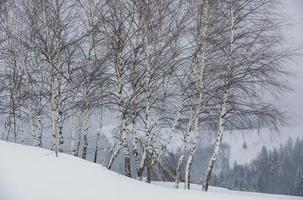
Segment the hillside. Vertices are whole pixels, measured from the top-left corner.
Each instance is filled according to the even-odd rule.
[[[166,199],[182,200],[187,199],[194,200],[198,199],[219,200],[233,199],[234,200],[265,200],[263,199],[274,200],[285,199],[296,200],[303,199],[299,197],[295,197],[231,191],[226,189],[218,188],[212,188],[207,193],[195,190],[201,188],[195,185],[193,190],[189,191],[172,189],[170,183],[155,183],[158,185],[151,185],[127,178],[123,176],[107,170],[99,165],[77,158],[64,154],[60,154],[58,159],[51,151],[43,149],[0,141],[0,200],[55,200],[59,199],[66,200],[84,200],[82,199],[96,200],[104,199],[109,200],[119,199],[132,200],[139,199],[150,200],[155,199],[162,200]]]

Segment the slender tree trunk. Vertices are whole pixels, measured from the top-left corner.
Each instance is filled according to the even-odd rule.
[[[97,135],[95,147],[94,162],[97,163],[98,159],[99,145],[100,139],[101,133],[102,135],[103,120],[103,111],[101,107],[100,119],[101,117],[100,124],[100,128],[98,132],[97,131]]]
[[[33,144],[34,146],[38,146],[37,137],[36,130],[33,118],[33,115],[31,102],[29,96],[28,98],[28,108],[29,120],[31,128],[33,140]]]
[[[75,75],[73,70],[69,64],[68,66],[68,72],[70,81],[69,86],[69,95],[71,99],[70,103],[71,105],[71,152],[73,156],[77,156],[76,141],[76,116],[76,108],[75,97],[76,99],[75,87],[74,82],[75,84]]]
[[[137,171],[138,180],[142,180],[143,172],[145,167],[146,161],[146,153],[145,149],[144,149],[141,160],[138,172]]]
[[[194,118],[193,114],[194,116],[192,109],[191,112],[188,123],[187,128],[186,134],[184,136],[182,140],[181,154],[178,160],[176,169],[175,186],[177,189],[179,186],[179,185],[181,174],[181,169],[185,156],[185,152],[187,144],[187,141],[189,137],[192,130],[192,125]]]
[[[88,143],[88,132],[89,126],[88,128],[89,124],[89,112],[87,108],[86,111],[84,113],[84,121],[83,136],[83,146],[82,155],[82,159],[86,159],[87,155]]]
[[[206,103],[204,99],[205,81],[205,72],[207,65],[206,57],[206,53],[208,45],[208,21],[209,15],[208,17],[209,1],[205,0],[203,5],[199,5],[199,6],[203,6],[203,13],[202,17],[203,21],[202,30],[202,35],[203,41],[201,47],[202,48],[198,50],[197,58],[197,62],[198,62],[200,66],[199,81],[199,92],[198,107],[195,114],[194,124],[193,139],[193,143],[191,151],[189,156],[187,160],[185,172],[185,189],[190,189],[190,175],[192,163],[196,152],[199,129],[199,125],[200,113],[203,110]]]
[[[59,143],[58,147],[59,152],[63,152],[64,150],[64,134],[63,130],[64,124],[63,107],[62,97],[61,90],[61,80],[59,80],[58,91],[58,129]],[[60,78],[62,78],[61,76]]]
[[[76,140],[76,110],[74,106],[75,106],[74,103],[74,97],[71,98],[73,98],[72,103],[72,107],[71,124],[71,151],[73,156],[77,156],[78,152],[77,154],[76,144],[75,146]]]
[[[98,159],[99,145],[100,136],[100,132],[97,132],[96,145],[95,146],[94,161],[92,162],[97,163]]]
[[[26,72],[26,68],[25,64],[27,63],[23,63],[23,68],[25,75],[25,81],[27,93],[27,105],[28,109],[29,121],[31,128],[31,134],[33,138],[33,144],[34,146],[38,146],[37,137],[36,129],[35,126],[33,116],[32,105],[30,95],[30,91],[29,76],[27,70]]]
[[[107,167],[109,169],[111,169],[112,165],[117,157],[121,149],[120,145],[119,147],[118,145],[115,150],[112,154],[109,160]]]
[[[51,113],[51,122],[52,140],[52,145],[51,149],[54,151],[55,151],[57,158],[58,156],[58,149],[57,132],[57,95],[57,78],[53,71],[55,69],[52,69],[51,76]]]
[[[208,191],[208,189],[209,183],[214,166],[215,163],[218,157],[220,149],[220,146],[222,142],[224,131],[225,119],[227,112],[227,104],[229,96],[228,92],[229,92],[229,81],[231,71],[234,61],[233,57],[234,45],[234,31],[235,18],[234,7],[232,6],[230,10],[230,39],[229,43],[230,47],[229,46],[228,64],[224,82],[224,89],[223,93],[222,100],[220,115],[219,122],[218,121],[219,129],[216,138],[215,146],[213,154],[209,162],[209,163],[206,175],[202,186],[202,190],[207,191]]]
[[[138,179],[139,175],[138,173],[140,170],[140,166],[139,149],[139,137],[137,131],[137,129],[136,114],[134,111],[132,117],[132,123],[131,121],[132,127],[133,143],[133,155],[136,163],[136,167],[137,177]]]
[[[59,152],[63,152],[64,150],[64,135],[63,131],[64,123],[63,110],[62,112],[61,104],[60,107],[58,111],[58,127],[59,143]]]
[[[21,144],[24,144],[24,119],[21,108],[20,106],[19,111],[20,125],[20,140]]]
[[[193,142],[191,151],[187,160],[185,170],[185,183],[184,188],[186,189],[190,189],[190,173],[193,160],[194,157],[196,152],[197,146],[198,135],[199,129],[199,115],[198,113],[195,113],[194,122],[193,138]],[[195,112],[199,112],[200,114],[200,109],[196,109],[198,110]]]
[[[130,154],[128,140],[128,136],[126,128],[126,120],[124,114],[122,117],[122,125],[121,129],[122,145],[124,154],[125,162],[125,175],[129,177],[131,177],[131,171]]]
[[[83,122],[81,118],[80,120],[78,120],[79,125],[78,126],[78,138],[76,152],[76,156],[80,156],[80,150],[82,138],[82,136]],[[82,113],[81,114],[82,116]]]
[[[220,149],[220,146],[222,142],[224,131],[225,118],[226,112],[227,100],[228,96],[227,91],[225,91],[223,97],[223,103],[221,109],[219,123],[219,129],[216,137],[215,148],[209,163],[206,176],[204,180],[203,187],[202,189],[205,191],[209,191],[208,190],[209,183],[214,166],[215,163],[218,157]]]
[[[164,152],[167,148],[171,141],[173,137],[177,132],[177,129],[179,125],[179,121],[181,117],[184,106],[184,96],[183,91],[182,93],[179,100],[178,107],[178,111],[177,111],[173,121],[172,128],[170,132],[169,136],[166,142],[166,143],[163,144],[160,150],[157,155],[156,159],[152,161],[154,162],[153,163],[158,161]]]
[[[42,147],[42,135],[43,129],[42,114],[42,96],[39,96],[38,114],[37,119],[38,126],[37,131],[37,138],[38,146],[41,147]],[[40,95],[42,95],[41,93]]]

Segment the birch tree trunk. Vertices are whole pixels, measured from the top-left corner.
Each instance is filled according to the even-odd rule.
[[[51,86],[51,125],[52,139],[52,143],[51,150],[55,151],[56,156],[58,157],[58,150],[57,131],[57,112],[58,114],[57,107],[57,78],[54,72],[52,71],[55,69],[52,69],[51,72],[50,82]]]
[[[114,162],[114,161],[117,157],[120,152],[121,148],[120,146],[117,146],[115,150],[112,154],[108,163],[107,168],[107,169],[111,169],[112,165]]]
[[[100,127],[98,132],[97,130],[97,135],[95,147],[94,162],[97,163],[98,159],[99,145],[100,139],[101,133],[102,135],[103,120],[103,110],[101,107],[100,119],[101,117],[100,122]]]
[[[88,109],[85,109],[84,114],[82,115],[84,119],[83,127],[82,131],[83,129],[83,146],[82,155],[82,159],[86,159],[87,155],[88,143],[88,137],[89,121],[89,113]]]
[[[61,90],[61,80],[59,81],[58,90],[58,129],[59,141],[58,150],[59,152],[63,152],[64,150],[64,135],[63,130],[64,124],[63,107],[62,97]]]
[[[43,127],[42,114],[43,110],[42,99],[43,98],[42,95],[42,89],[40,89],[39,93],[38,108],[38,112],[37,121],[38,125],[37,132],[37,138],[38,146],[41,147],[42,147],[42,139]]]
[[[82,138],[82,129],[81,131],[82,127],[82,124],[80,124],[78,131],[78,138],[76,152],[76,156],[80,156],[80,149]]]
[[[176,135],[178,126],[179,126],[179,121],[181,117],[183,109],[184,109],[184,98],[185,96],[183,92],[182,93],[180,97],[178,105],[178,109],[174,118],[173,125],[172,123],[172,128],[169,135],[168,139],[167,139],[166,143],[163,144],[160,150],[157,155],[156,159],[152,161],[154,162],[158,162],[160,158],[164,152],[167,148],[171,141],[174,135]]]
[[[72,108],[71,124],[71,151],[73,156],[77,156],[77,152],[76,145],[75,146],[76,142],[76,113],[75,109],[76,108]],[[73,106],[74,107],[74,103]]]
[[[144,51],[146,58],[145,57],[146,73],[146,81],[145,102],[145,117],[144,121],[145,127],[145,131],[147,140],[147,144],[145,150],[146,151],[144,159],[146,160],[141,163],[145,163],[147,172],[147,182],[149,183],[151,182],[152,170],[153,145],[152,143],[154,137],[153,133],[151,129],[151,110],[150,106],[151,90],[150,86],[151,82],[151,65],[150,67],[151,61],[151,46],[149,40],[148,18],[147,8],[143,8],[142,24],[143,24]]]
[[[228,64],[224,82],[224,88],[221,107],[220,116],[218,124],[219,129],[216,138],[215,146],[213,154],[209,162],[207,172],[202,186],[202,190],[207,191],[208,191],[208,189],[209,183],[214,166],[215,163],[218,157],[220,149],[220,146],[222,142],[224,131],[225,119],[227,112],[227,104],[229,96],[229,82],[231,77],[230,75],[234,61],[233,59],[234,43],[234,33],[235,29],[234,25],[235,21],[234,5],[232,5],[230,11],[230,31],[228,59]]]
[[[38,89],[38,97],[37,114],[37,143],[39,147],[42,147],[42,143],[43,125],[43,121],[42,117],[43,111],[43,93],[44,85],[42,84],[44,80],[44,76],[43,69],[39,63],[37,59],[38,59],[36,54],[34,54],[35,58],[35,64],[37,67],[38,71],[42,72],[41,73],[40,78],[39,76],[40,81],[40,85]]]
[[[215,148],[212,156],[209,162],[206,176],[204,180],[203,187],[202,189],[205,191],[209,191],[208,190],[209,183],[214,166],[215,163],[218,157],[219,152],[220,150],[220,146],[222,142],[224,131],[225,118],[224,118],[226,114],[227,99],[228,97],[227,91],[225,91],[224,94],[223,99],[223,103],[221,109],[219,123],[219,130],[216,137]]]
[[[176,168],[175,186],[177,189],[179,186],[179,185],[181,174],[181,169],[185,156],[185,152],[188,141],[187,141],[192,131],[192,125],[194,118],[194,114],[192,109],[190,112],[190,115],[187,127],[186,133],[183,138],[182,140],[181,153],[181,154],[178,160]]]
[[[71,151],[73,156],[77,156],[77,151],[75,143],[76,143],[76,117],[75,98],[74,85],[73,85],[75,80],[74,77],[74,72],[71,70],[69,70],[71,83],[70,84],[70,93],[69,91],[71,98],[71,132]]]
[[[139,137],[137,131],[136,112],[133,112],[131,125],[132,125],[132,129],[133,141],[134,139],[133,144],[133,153],[136,164],[137,178],[139,177],[140,166],[139,149]]]
[[[21,107],[20,105],[19,111],[20,125],[20,140],[21,144],[24,144],[24,119],[23,114],[21,108]]]
[[[128,133],[126,128],[127,124],[126,117],[126,110],[125,106],[123,90],[124,90],[124,79],[125,67],[123,61],[123,53],[124,43],[122,30],[123,28],[123,24],[120,24],[118,29],[117,36],[117,50],[116,48],[117,54],[116,73],[117,81],[118,93],[117,91],[118,108],[120,115],[120,125],[121,129],[120,132],[122,147],[124,154],[124,161],[125,175],[129,177],[131,177],[131,169],[130,156],[130,152],[128,140]]]
[[[94,17],[92,13],[92,7],[90,7],[89,10],[88,18],[89,24],[88,23],[89,29],[89,33],[88,37],[89,41],[88,52],[88,57],[86,62],[86,66],[85,73],[86,71],[85,81],[85,85],[84,106],[84,119],[83,140],[83,145],[82,158],[86,160],[88,145],[88,135],[90,124],[90,114],[91,116],[89,101],[91,82],[92,64],[93,63],[92,56],[92,52],[94,48],[94,34],[93,32],[94,28],[94,24],[93,19]]]
[[[185,189],[190,189],[190,173],[193,160],[194,157],[196,152],[199,132],[199,126],[200,112],[203,110],[206,103],[204,98],[205,94],[205,72],[207,65],[206,57],[206,53],[208,46],[208,22],[209,18],[208,14],[209,4],[208,0],[206,0],[201,4],[197,6],[203,6],[202,9],[203,10],[202,15],[202,42],[201,49],[198,50],[197,57],[197,62],[200,66],[199,79],[198,86],[199,90],[198,107],[195,113],[193,136],[193,142],[191,151],[189,156],[187,160],[185,172]]]

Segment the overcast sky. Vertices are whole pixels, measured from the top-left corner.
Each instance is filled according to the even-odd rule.
[[[296,119],[296,123],[303,126],[303,5],[303,0],[283,0],[285,12],[287,15],[287,19],[292,24],[287,27],[287,39],[293,47],[300,48],[300,53],[302,53],[302,57],[296,58],[296,63],[291,64],[291,66],[287,66],[294,73],[296,77],[290,79],[291,85],[295,91],[291,93],[286,93],[282,99],[283,103],[286,107],[289,112],[290,116]]]

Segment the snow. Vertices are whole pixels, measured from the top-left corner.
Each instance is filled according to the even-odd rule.
[[[238,192],[220,188],[210,188],[209,192],[196,191],[201,189],[199,185],[193,185],[193,190],[174,189],[168,187],[172,187],[172,183],[155,183],[156,185],[149,184],[137,181],[115,173],[106,169],[99,165],[65,154],[59,154],[59,158],[56,158],[55,154],[51,151],[35,147],[27,146],[0,141],[0,200],[82,200],[86,199],[91,200],[112,200],[117,199],[134,200],[138,199],[143,200],[167,200],[171,199],[178,200],[185,199],[194,200],[198,199],[217,200],[225,200],[229,199],[238,200],[274,200],[283,199],[296,200],[303,199],[302,197],[297,197],[262,194],[258,193]]]

